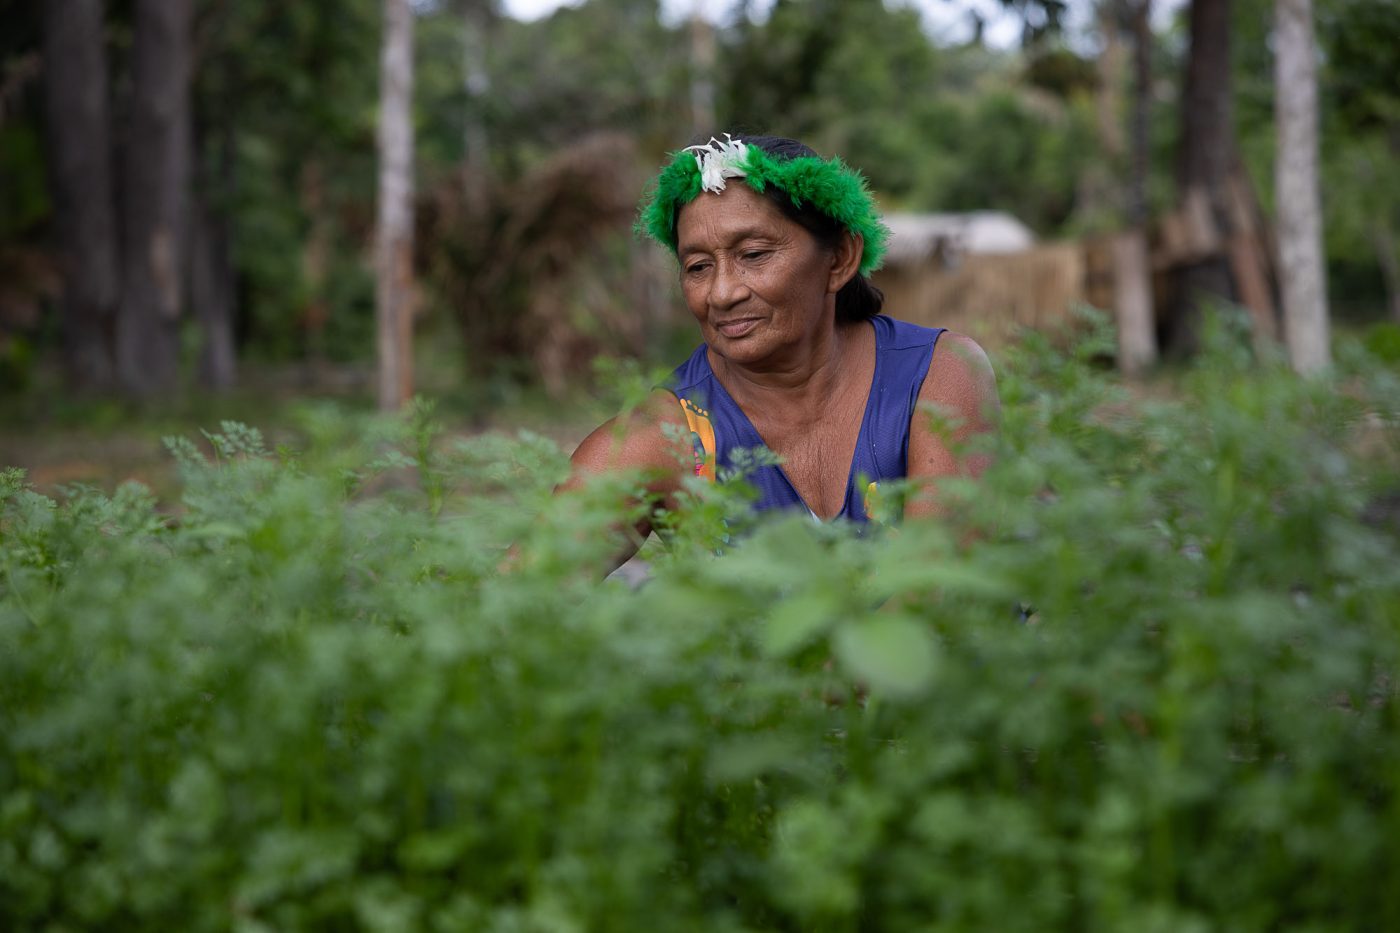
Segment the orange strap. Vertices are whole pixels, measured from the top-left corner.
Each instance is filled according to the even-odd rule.
[[[690,431],[695,459],[695,475],[711,481],[715,480],[716,443],[713,425],[708,412],[700,408],[688,399],[679,398]]]

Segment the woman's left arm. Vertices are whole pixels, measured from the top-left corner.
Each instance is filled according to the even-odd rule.
[[[911,480],[922,480],[927,492],[910,500],[905,509],[906,517],[940,515],[944,509],[938,498],[938,480],[943,477],[978,477],[990,463],[990,455],[983,450],[967,450],[967,442],[980,434],[994,433],[999,427],[1000,405],[994,372],[986,354],[973,339],[946,331],[937,342],[928,373],[919,394],[920,405],[912,419],[908,456],[908,475]],[[947,430],[936,430],[931,422],[935,420],[926,408],[934,408],[949,426]]]

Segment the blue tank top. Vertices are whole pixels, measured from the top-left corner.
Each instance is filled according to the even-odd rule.
[[[848,477],[846,499],[838,517],[862,523],[869,520],[868,496],[879,481],[906,477],[911,419],[942,328],[930,329],[880,315],[871,319],[875,335],[875,364],[871,387]],[[679,398],[687,419],[694,447],[696,475],[715,479],[715,464],[722,469],[736,467],[735,453],[766,446],[747,416],[719,382],[710,365],[704,343],[674,373],[665,387]],[[759,493],[754,510],[791,509],[811,511],[779,465],[764,465],[744,477]]]

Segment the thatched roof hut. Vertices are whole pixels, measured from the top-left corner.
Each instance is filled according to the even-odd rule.
[[[1035,243],[1034,233],[1016,217],[1004,212],[980,211],[967,213],[902,213],[888,214],[883,218],[892,234],[887,253],[887,262],[893,265],[913,265],[937,258],[953,262],[963,255],[984,255],[1014,253],[1030,249]]]
[[[992,346],[1007,342],[1022,328],[1048,329],[1069,321],[1074,308],[1088,299],[1092,284],[1084,246],[1073,241],[1037,245],[1032,232],[1010,214],[989,211],[964,214],[892,214],[884,217],[893,232],[884,268],[873,277],[886,296],[886,309],[894,316],[920,324],[948,327]]]

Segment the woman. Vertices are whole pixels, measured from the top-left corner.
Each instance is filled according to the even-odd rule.
[[[978,474],[986,464],[976,457],[960,457],[953,448],[975,433],[994,430],[999,408],[993,372],[982,349],[968,337],[907,324],[879,314],[884,299],[866,277],[880,263],[887,235],[861,176],[836,159],[824,160],[804,144],[780,137],[729,138],[678,152],[643,205],[639,226],[677,255],[685,300],[705,341],[667,384],[621,423],[615,418],[591,433],[575,451],[569,489],[593,474],[622,469],[645,470],[649,489],[665,503],[679,490],[684,474],[714,476],[736,450],[765,446],[781,458],[782,466],[763,466],[746,478],[760,492],[755,509],[805,509],[818,519],[866,520],[869,494],[880,480],[909,477],[935,489],[939,477]],[[921,406],[936,406],[958,425],[951,435],[934,433]],[[920,496],[910,503],[905,514],[928,514],[938,509],[936,497]],[[693,449],[679,450],[677,438],[689,437]],[[638,542],[650,531],[643,522]]]

